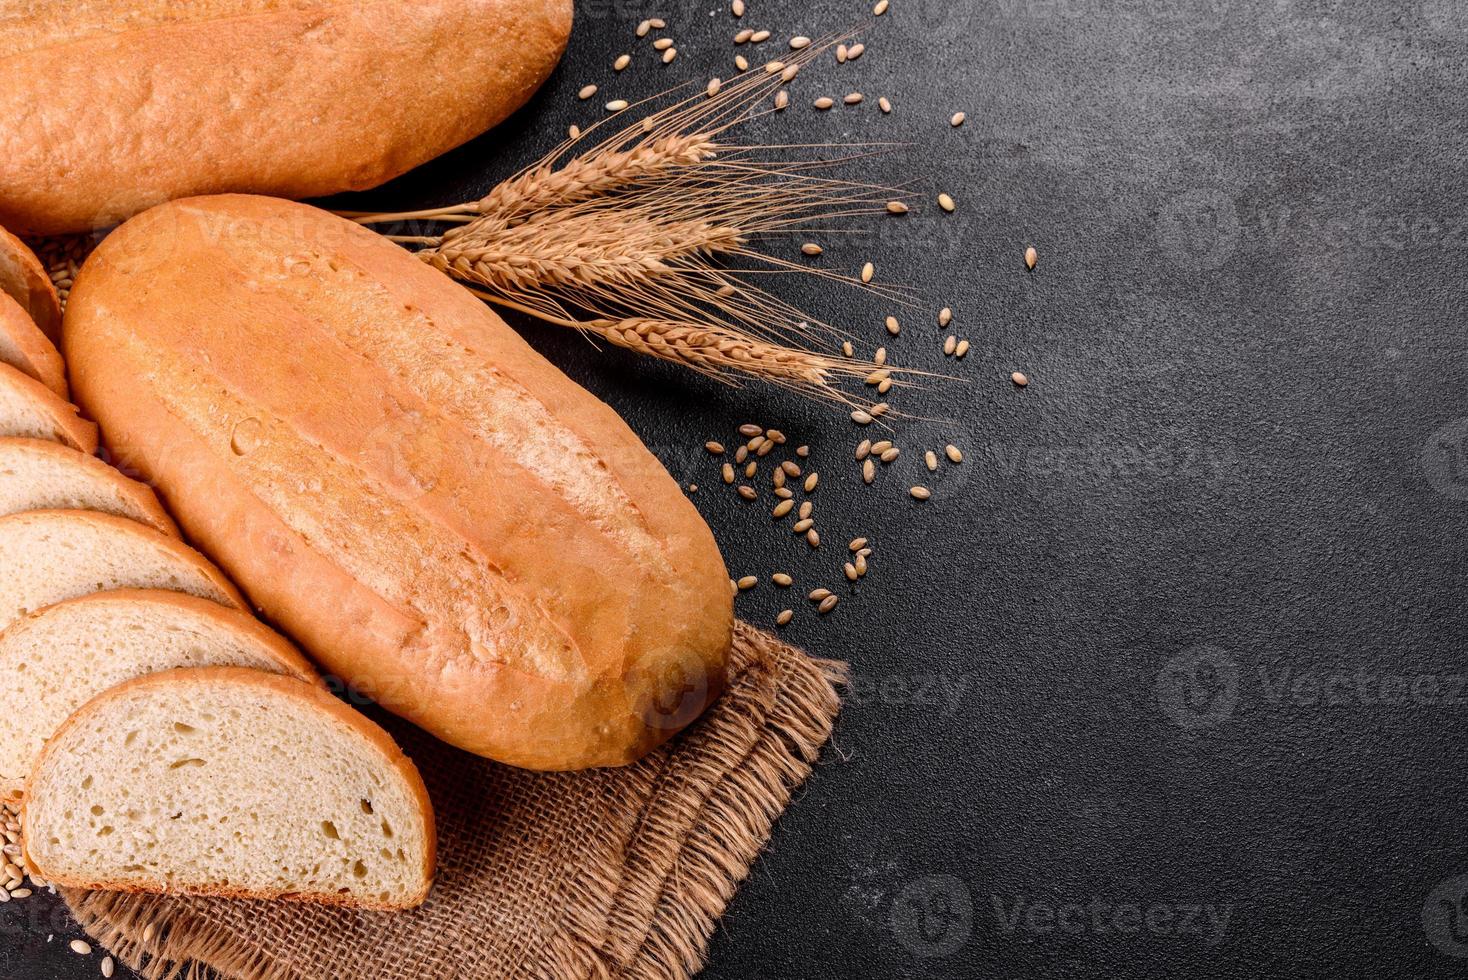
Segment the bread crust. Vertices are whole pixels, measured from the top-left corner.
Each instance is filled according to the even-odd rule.
[[[58,294],[45,268],[35,254],[18,238],[5,228],[0,227],[0,290],[14,299],[51,341],[59,343],[61,334],[62,313]],[[13,93],[0,93],[1,100]],[[9,173],[8,165],[1,173]]]
[[[232,195],[175,202],[139,216],[105,240],[78,277],[67,312],[66,352],[77,397],[104,425],[120,462],[143,473],[193,540],[245,587],[252,600],[329,672],[454,745],[508,764],[554,771],[631,763],[690,723],[722,690],[733,626],[728,574],[710,530],[670,476],[615,413],[553,368],[471,294],[371,231],[300,204]],[[288,255],[301,259],[309,271],[278,273]],[[570,476],[555,483],[562,456]]]
[[[572,24],[572,0],[200,0],[196,2],[87,0],[80,3],[38,4],[0,31],[0,117],[14,122],[0,133],[0,221],[27,235],[103,229],[166,199],[238,190],[300,199],[374,187],[473,138],[510,116],[548,79],[565,48]]]
[[[0,292],[0,333],[20,357],[11,365],[44,384],[64,401],[69,398],[64,365],[59,350],[15,299],[7,293]]]
[[[95,424],[79,416],[77,407],[63,400],[43,384],[11,365],[0,363],[0,388],[7,388],[19,397],[31,402],[50,420],[61,443],[88,455],[94,454],[98,447],[98,430]]]
[[[99,512],[76,510],[36,510],[0,517],[0,538],[4,535],[7,529],[21,524],[53,521],[60,519],[92,524],[111,534],[139,537],[152,543],[190,564],[238,609],[247,610],[248,606],[243,596],[232,582],[200,553],[180,540],[133,520]]]
[[[134,506],[146,519],[145,524],[173,537],[181,537],[179,530],[152,490],[145,485],[129,478],[97,457],[83,453],[74,448],[48,440],[0,437],[0,464],[11,455],[45,456],[67,465],[79,466],[104,481]]]
[[[324,683],[307,659],[285,638],[244,610],[232,609],[209,600],[183,593],[161,590],[118,589],[85,595],[63,601],[29,614],[0,631],[0,651],[11,641],[34,627],[36,620],[65,614],[68,610],[105,605],[124,605],[135,609],[140,607],[171,608],[212,624],[222,630],[243,635],[250,646],[273,661],[281,672],[319,686]],[[14,801],[24,798],[25,778],[21,777],[13,780],[0,778],[0,796]]]
[[[411,796],[417,803],[424,822],[425,846],[423,870],[424,888],[400,904],[364,901],[337,894],[307,894],[226,889],[189,890],[189,894],[235,899],[281,900],[383,911],[398,911],[418,907],[426,901],[436,872],[437,836],[433,805],[418,769],[386,731],[318,686],[291,676],[278,675],[237,667],[178,668],[133,679],[100,694],[78,709],[47,742],[36,761],[27,785],[35,785],[35,779],[72,729],[87,723],[91,713],[109,701],[140,689],[178,685],[234,685],[270,691],[309,703],[364,737],[407,784]],[[169,894],[170,890],[161,885],[154,887],[69,876],[49,871],[34,860],[27,847],[26,860],[47,882],[64,887],[132,893]],[[28,805],[22,808],[23,840],[34,839]]]

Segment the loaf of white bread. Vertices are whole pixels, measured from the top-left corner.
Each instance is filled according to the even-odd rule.
[[[5,277],[0,259],[0,382],[10,379],[19,396],[0,400],[0,431],[29,436],[0,438],[0,797],[25,801],[30,867],[54,883],[100,888],[300,899],[375,908],[406,908],[426,899],[435,863],[433,814],[418,773],[382,730],[325,693],[310,665],[291,644],[242,610],[243,598],[220,572],[184,543],[152,491],[81,450],[96,444],[65,398],[60,355],[19,302],[33,278]],[[40,267],[24,246],[0,230],[0,250],[15,259],[10,268]],[[71,419],[48,429],[37,418]]]
[[[321,665],[387,707],[460,748],[517,766],[557,770],[631,763],[693,721],[723,688],[733,622],[727,571],[711,532],[677,484],[616,413],[559,372],[472,294],[378,234],[321,210],[269,198],[229,195],[167,203],[129,221],[103,241],[79,273],[66,310],[64,347],[75,397],[102,426],[125,468],[145,475],[189,537]]]
[[[565,48],[572,22],[573,0],[140,0],[79,0],[0,3],[0,169],[0,222],[25,235],[100,230],[165,199],[194,194],[236,190],[303,198],[375,186],[479,135],[522,105],[549,76]]]

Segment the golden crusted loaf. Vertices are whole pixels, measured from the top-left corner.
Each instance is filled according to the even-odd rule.
[[[376,186],[494,127],[527,100],[557,65],[570,33],[572,0],[149,0],[0,1],[0,222],[25,235],[101,229],[161,201],[192,194],[238,191],[305,197]]]
[[[557,371],[474,296],[380,236],[314,208],[267,198],[232,195],[172,202],[136,217],[106,239],[83,268],[71,295],[63,335],[74,391],[120,460],[157,488],[187,534],[327,670],[454,745],[510,764],[543,770],[631,763],[693,720],[722,688],[733,620],[727,573],[711,533],[674,481],[615,413]]]

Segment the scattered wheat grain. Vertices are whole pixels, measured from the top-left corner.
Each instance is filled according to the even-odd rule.
[[[870,283],[874,277],[875,267],[872,262],[866,262],[863,266],[861,272],[861,281],[864,283]]]
[[[819,244],[809,242],[802,244],[801,249],[802,253],[807,256],[818,256],[823,254],[823,248]]]
[[[779,502],[772,511],[773,518],[780,519],[789,514],[793,508],[795,502],[791,499],[786,499]]]
[[[879,97],[878,104],[881,111],[885,114],[890,114],[892,111],[892,105],[890,101],[887,97],[883,96]]]
[[[873,416],[864,410],[858,409],[852,412],[850,417],[854,423],[861,425],[865,425],[870,424],[873,420]]]
[[[715,77],[710,80],[706,88],[706,95],[711,98],[717,95],[721,87],[721,79]]]
[[[808,47],[811,42],[811,38],[804,36],[796,36],[790,39],[789,44],[790,48],[794,50],[799,50]]]
[[[830,595],[821,601],[817,608],[819,613],[824,615],[832,611],[837,605],[839,601],[838,597],[834,595]]]
[[[789,103],[789,94],[787,90],[782,89],[776,93],[774,100],[774,106],[777,111],[785,110]]]
[[[78,955],[87,956],[92,954],[92,947],[85,941],[78,939],[70,941],[70,949]]]
[[[900,332],[900,325],[895,316],[888,315],[885,319],[885,328],[890,335],[896,337]]]
[[[761,43],[770,38],[771,34],[770,30],[758,30],[751,35],[750,41],[753,43]]]
[[[677,56],[678,52],[676,48],[668,48],[663,54],[661,59],[663,64],[670,64]],[[649,117],[649,123],[651,120]]]
[[[873,15],[880,16],[886,13],[889,7],[889,0],[878,0],[873,9]]]
[[[863,479],[866,484],[871,484],[875,478],[875,464],[871,458],[867,458],[863,463],[862,471]]]
[[[788,573],[778,572],[771,576],[772,582],[778,586],[783,587],[790,587],[793,583],[793,578]]]
[[[963,454],[956,446],[952,444],[945,445],[945,453],[950,462],[957,464],[962,463],[963,459]]]
[[[952,197],[946,193],[940,193],[937,199],[940,207],[946,212],[951,213],[956,210],[956,203]]]
[[[915,500],[924,501],[930,499],[931,495],[931,491],[926,487],[918,485],[910,488],[910,494]]]
[[[736,478],[734,466],[728,463],[724,463],[721,469],[721,476],[725,484],[733,484]]]
[[[824,111],[833,107],[834,102],[831,98],[822,96],[814,100],[813,104],[816,109]]]
[[[588,84],[579,90],[578,94],[578,98],[584,101],[595,95],[598,90],[598,86],[594,84]]]
[[[949,335],[944,342],[943,348],[945,356],[951,356],[956,349],[957,339],[955,335]]]
[[[625,53],[618,56],[614,63],[614,70],[621,72],[630,64],[631,58],[630,54]]]
[[[746,485],[741,485],[737,491],[742,498],[747,501],[753,501],[757,499],[757,492],[753,487]]]
[[[1036,248],[1031,246],[1026,249],[1024,258],[1027,268],[1032,270],[1036,267],[1038,260],[1038,254]]]
[[[785,609],[780,612],[776,619],[776,624],[782,627],[788,625],[793,617],[793,610],[789,609]]]
[[[956,128],[962,126],[966,119],[966,114],[960,111],[953,114],[950,118],[950,125]]]
[[[951,323],[953,316],[952,310],[945,306],[940,312],[938,316],[938,322],[941,327],[946,327]]]
[[[963,358],[968,352],[970,348],[970,343],[966,338],[957,342],[954,354],[959,359]]]
[[[845,562],[843,568],[844,573],[848,581],[855,582],[859,577],[858,573],[854,564],[850,562]]]
[[[843,102],[847,105],[856,105],[862,103],[864,96],[858,92],[853,92],[848,94],[843,98]]]
[[[609,102],[605,105],[606,110],[613,113],[622,111],[628,108],[629,103],[625,100],[617,99]]]
[[[1019,387],[1026,387],[1030,381],[1025,374],[1016,370],[1011,375],[1011,380],[1013,384]]]

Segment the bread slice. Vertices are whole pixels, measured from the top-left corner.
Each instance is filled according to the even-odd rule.
[[[180,667],[239,666],[316,681],[314,670],[290,643],[249,614],[186,594],[155,590],[122,590],[92,594],[65,601],[19,620],[0,633],[0,796],[16,799],[23,795],[24,783],[44,743],[73,712],[97,694],[133,678]]]
[[[94,424],[79,417],[77,408],[58,396],[44,385],[11,365],[0,362],[0,437],[20,437],[46,439],[62,443],[89,454],[97,450],[97,429]]]
[[[377,909],[411,908],[426,900],[434,873],[436,840],[432,807],[418,771],[384,731],[322,689],[302,680],[235,667],[186,668],[142,677],[108,690],[77,711],[46,745],[30,777],[23,827],[27,858],[47,881],[64,886],[93,889],[308,901]]]
[[[11,365],[44,384],[62,399],[69,398],[63,360],[56,346],[40,329],[17,301],[7,294],[0,292],[0,362]]]
[[[157,589],[182,592],[241,609],[246,605],[235,587],[202,556],[176,539],[132,521],[111,515],[75,510],[47,510],[0,516],[0,631],[29,613],[81,595],[124,588]]]
[[[176,537],[179,531],[150,488],[125,476],[99,459],[54,442],[30,439],[0,438],[0,516],[27,511],[49,509],[89,510],[112,514],[139,522]]]
[[[45,268],[33,252],[18,238],[5,229],[0,227],[0,291],[15,299],[39,328],[54,342],[59,342],[61,337],[62,312],[57,292]]]

